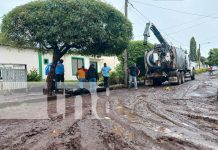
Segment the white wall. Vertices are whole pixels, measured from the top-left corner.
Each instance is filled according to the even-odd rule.
[[[38,69],[39,68],[38,57],[38,53],[33,50],[29,49],[17,49],[6,46],[0,46],[0,63],[4,63],[21,64],[25,64],[27,65],[27,69],[28,71],[34,68]]]
[[[115,56],[108,57],[102,56],[101,59],[102,59],[101,63],[101,67],[103,67],[103,64],[106,63],[107,63],[107,66],[110,66],[113,72],[114,71],[115,71],[116,66],[120,63],[118,60],[119,59]]]
[[[62,58],[64,62],[63,65],[64,63],[65,71],[65,79],[68,80],[77,80],[76,76],[72,74],[72,58],[83,58],[84,60],[84,64],[85,68],[89,68],[90,63],[90,59],[87,57],[82,56],[78,55],[64,55]],[[52,55],[50,54],[43,54],[42,58],[43,74],[43,79],[46,79],[45,70],[46,65],[44,63],[44,59],[49,59],[49,63],[53,62],[52,61]]]
[[[50,54],[43,54],[42,57],[42,78],[45,79],[46,79],[47,76],[45,74],[45,68],[47,65],[48,64],[44,64],[44,59],[48,59],[50,64],[52,61],[52,55]]]
[[[22,49],[20,50],[13,48],[5,46],[0,46],[0,63],[4,63],[21,64],[25,64],[27,65],[27,69],[28,71],[34,68],[36,68],[39,72],[39,63],[38,52],[30,49]],[[102,66],[103,68],[103,63],[107,63],[114,71],[115,67],[119,64],[117,57],[102,57],[98,58],[88,57],[76,55],[64,55],[62,59],[64,60],[65,72],[65,79],[68,80],[78,80],[75,78],[77,77],[72,75],[72,57],[84,58],[84,67],[88,69],[90,65],[90,61],[94,61],[98,63],[98,70],[100,73]],[[50,64],[52,61],[52,54],[48,53],[46,54],[42,54],[42,78],[45,79],[46,79],[45,70],[46,64],[44,64],[44,59],[48,59]]]
[[[68,55],[64,55],[62,59],[64,60],[65,72],[65,79],[68,80],[77,80],[76,76],[73,76],[72,73],[72,65],[75,65],[73,64],[72,63],[72,57],[75,58],[83,58],[84,60],[84,64],[85,68],[88,68],[89,64],[89,59],[86,57],[82,56]]]

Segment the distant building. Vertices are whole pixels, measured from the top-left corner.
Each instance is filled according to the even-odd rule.
[[[20,49],[12,48],[8,46],[1,46],[0,44],[0,54],[1,52],[0,59],[0,64],[8,63],[15,64],[25,64],[27,68],[27,72],[34,68],[37,69],[42,79],[46,79],[45,70],[45,68],[47,64],[52,62],[52,56],[49,52],[44,54],[34,50],[30,49]],[[76,55],[71,55],[67,54],[61,58],[64,60],[65,70],[65,79],[68,80],[76,80],[76,75],[77,69],[81,67],[83,65],[87,68],[91,65],[89,64],[94,64],[95,66],[99,73],[103,65],[103,63],[107,63],[114,71],[115,67],[119,64],[119,62],[116,56],[111,57],[107,57],[103,56],[98,58],[99,57],[92,57]]]
[[[192,67],[197,68],[195,69],[199,68],[199,66],[198,62],[190,62],[191,66]],[[204,64],[203,65],[200,61],[200,68],[207,68],[208,66]]]

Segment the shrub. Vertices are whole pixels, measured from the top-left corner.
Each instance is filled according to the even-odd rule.
[[[31,69],[29,73],[28,71],[27,77],[27,81],[40,81],[41,79],[40,75],[39,75],[37,70],[36,69],[32,69],[32,71]]]
[[[123,78],[121,77],[117,71],[113,71],[115,72],[111,72],[110,76],[110,80],[109,83],[110,81],[110,85],[121,84],[123,83]]]
[[[199,69],[198,67],[196,70],[195,68],[195,73],[198,74],[205,72],[209,71],[208,70],[208,68],[201,68]]]
[[[145,52],[153,48],[153,45],[150,43],[149,42],[147,46],[145,46],[143,45],[143,41],[131,41],[128,46],[128,67],[130,67],[133,63],[137,63],[136,64],[139,69],[141,73],[139,76],[139,77],[143,77],[145,74],[144,58]],[[123,54],[122,54],[118,56],[118,60],[120,61],[121,68],[124,64],[124,59]],[[120,69],[123,70],[123,69],[124,68]]]

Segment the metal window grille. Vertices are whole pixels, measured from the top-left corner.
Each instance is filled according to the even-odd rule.
[[[25,64],[0,64],[0,90],[9,90],[22,89],[26,89],[27,87],[27,68]]]

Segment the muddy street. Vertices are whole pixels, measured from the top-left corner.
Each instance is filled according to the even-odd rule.
[[[218,78],[214,76],[212,77],[207,74],[201,74],[193,81],[188,81],[181,85],[177,86],[142,87],[137,90],[131,89],[121,89],[113,90],[108,93],[103,92],[96,95],[85,95],[82,97],[82,110],[78,112],[77,103],[78,97],[71,97],[65,100],[65,114],[61,115],[52,110],[56,108],[53,105],[54,101],[49,101],[51,119],[39,119],[17,120],[5,119],[0,121],[0,149],[86,149],[90,150],[101,149],[134,149],[157,150],[161,149],[170,150],[197,150],[218,149],[218,103],[217,98]],[[80,120],[75,117],[80,112],[82,112]],[[92,99],[98,99],[94,103]]]

